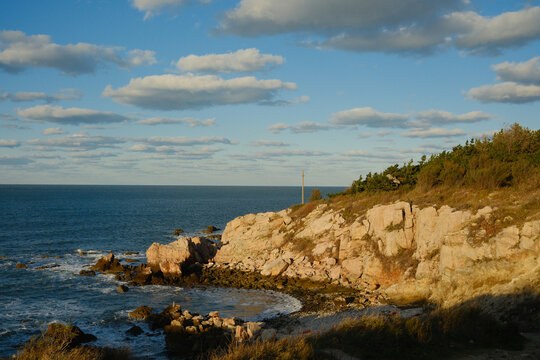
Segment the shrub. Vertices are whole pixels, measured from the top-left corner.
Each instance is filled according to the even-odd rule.
[[[309,198],[310,203],[311,202],[315,201],[323,199],[322,198],[321,191],[318,189],[313,189]]]

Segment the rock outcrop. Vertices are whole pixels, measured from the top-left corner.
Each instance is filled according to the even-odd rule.
[[[475,211],[432,206],[421,208],[402,201],[391,204],[374,206],[359,217],[344,216],[342,211],[330,209],[326,204],[320,205],[304,217],[295,217],[291,209],[281,211],[246,215],[229,222],[223,233],[221,246],[214,258],[216,265],[247,271],[258,271],[265,275],[306,278],[337,283],[355,287],[380,287],[395,299],[402,298],[404,302],[416,299],[429,299],[450,304],[487,293],[508,293],[521,287],[540,286],[540,221],[537,214],[516,225],[508,226],[489,236],[483,231],[472,231],[477,223],[492,216],[494,210],[488,206]]]
[[[181,237],[175,241],[165,245],[158,243],[153,243],[146,252],[148,265],[157,270],[158,268],[164,274],[175,276],[179,276],[192,265],[197,263],[202,264],[206,263],[215,255],[216,249],[216,245],[208,239],[201,237]]]

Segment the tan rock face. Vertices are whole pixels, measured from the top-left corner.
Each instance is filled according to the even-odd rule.
[[[360,217],[345,221],[339,209],[334,211],[322,204],[302,219],[293,219],[288,210],[272,213],[250,214],[235,219],[227,224],[222,237],[222,245],[213,259],[217,264],[274,276],[278,275],[326,281],[336,281],[349,286],[365,286],[364,284],[379,284],[397,295],[402,288],[403,294],[430,297],[435,301],[450,299],[465,298],[480,294],[487,288],[482,284],[496,281],[500,289],[512,286],[514,277],[526,278],[532,271],[529,267],[540,262],[540,220],[527,222],[522,226],[510,226],[491,238],[472,242],[468,227],[482,216],[486,218],[491,216],[493,209],[486,207],[475,212],[455,210],[447,206],[421,208],[401,201],[392,204],[375,206]],[[191,252],[189,243],[182,242],[172,246],[171,251],[158,248],[152,249],[149,259],[160,258],[179,264],[178,259]],[[519,258],[519,267],[514,264]],[[196,251],[200,256],[203,251]]]
[[[205,263],[214,256],[217,247],[210,241],[204,238],[194,237],[183,237],[171,243],[167,244],[154,243],[147,249],[146,254],[148,264],[152,266],[158,266],[164,274],[168,274],[181,275],[182,271],[182,266],[190,265],[196,262]]]

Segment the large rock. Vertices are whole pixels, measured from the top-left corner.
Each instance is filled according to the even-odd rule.
[[[147,249],[146,253],[147,261],[150,266],[159,268],[165,274],[182,275],[182,270],[195,263],[206,263],[215,255],[216,249],[216,245],[212,242],[204,238],[196,237],[183,237],[171,243],[167,244],[154,243]]]
[[[277,260],[270,261],[264,266],[261,272],[262,275],[275,276],[281,275],[287,268],[289,265],[287,262],[282,259],[275,259]]]

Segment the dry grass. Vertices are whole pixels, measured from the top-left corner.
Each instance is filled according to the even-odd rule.
[[[305,360],[314,358],[314,351],[312,345],[307,342],[305,338],[295,338],[279,340],[273,340],[262,342],[261,341],[249,344],[241,343],[233,343],[225,350],[215,352],[208,357],[210,360],[249,360],[253,359],[262,360]]]
[[[104,348],[89,346],[82,346],[70,348],[67,342],[61,340],[57,340],[46,337],[38,337],[30,340],[25,344],[22,350],[17,353],[15,359],[20,360],[130,360],[134,358],[127,349],[118,349]]]

